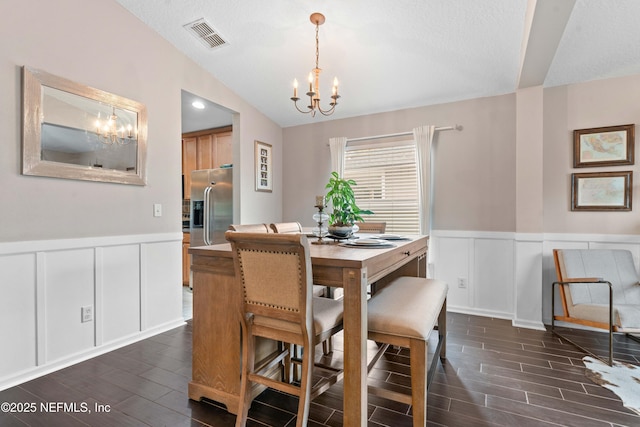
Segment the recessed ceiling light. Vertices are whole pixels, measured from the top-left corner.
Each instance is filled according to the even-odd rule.
[[[192,104],[193,107],[197,109],[204,109],[205,107],[204,103],[203,103],[200,101],[194,101]]]

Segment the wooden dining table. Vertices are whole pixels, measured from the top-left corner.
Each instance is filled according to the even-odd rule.
[[[408,236],[407,240],[392,241],[393,247],[375,248],[351,247],[338,244],[310,245],[310,251],[314,284],[343,288],[344,308],[344,403],[344,426],[367,426],[367,287],[375,282],[378,287],[398,276],[426,277],[427,236]],[[193,351],[192,378],[188,390],[189,398],[194,400],[209,399],[225,404],[229,412],[237,414],[240,393],[241,331],[238,316],[241,301],[240,290],[235,282],[232,252],[229,244],[189,248],[189,252],[192,256],[193,310]]]

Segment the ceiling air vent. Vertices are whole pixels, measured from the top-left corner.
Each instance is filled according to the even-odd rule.
[[[213,27],[203,18],[200,19],[183,26],[204,44],[211,49],[219,48],[228,44]]]

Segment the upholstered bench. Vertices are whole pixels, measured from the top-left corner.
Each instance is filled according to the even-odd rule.
[[[443,362],[446,357],[446,301],[448,286],[444,281],[415,277],[399,277],[375,294],[368,302],[368,338],[384,345],[369,366],[370,370],[389,345],[399,346],[408,348],[410,353],[411,395],[378,387],[369,386],[369,393],[404,403],[411,404],[413,408],[413,426],[426,426],[427,390],[436,368],[438,358],[434,356],[429,370],[427,370],[427,357],[428,341],[431,331],[437,327],[439,338],[435,353]]]

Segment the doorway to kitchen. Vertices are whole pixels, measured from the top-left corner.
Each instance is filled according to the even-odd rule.
[[[192,318],[192,286],[190,276],[191,256],[187,253],[191,243],[192,210],[191,195],[191,172],[195,170],[217,168],[221,166],[232,166],[233,158],[233,121],[235,112],[198,95],[182,90],[181,92],[182,172],[180,177],[182,184],[182,214],[183,248],[182,254],[183,316],[185,320]]]

